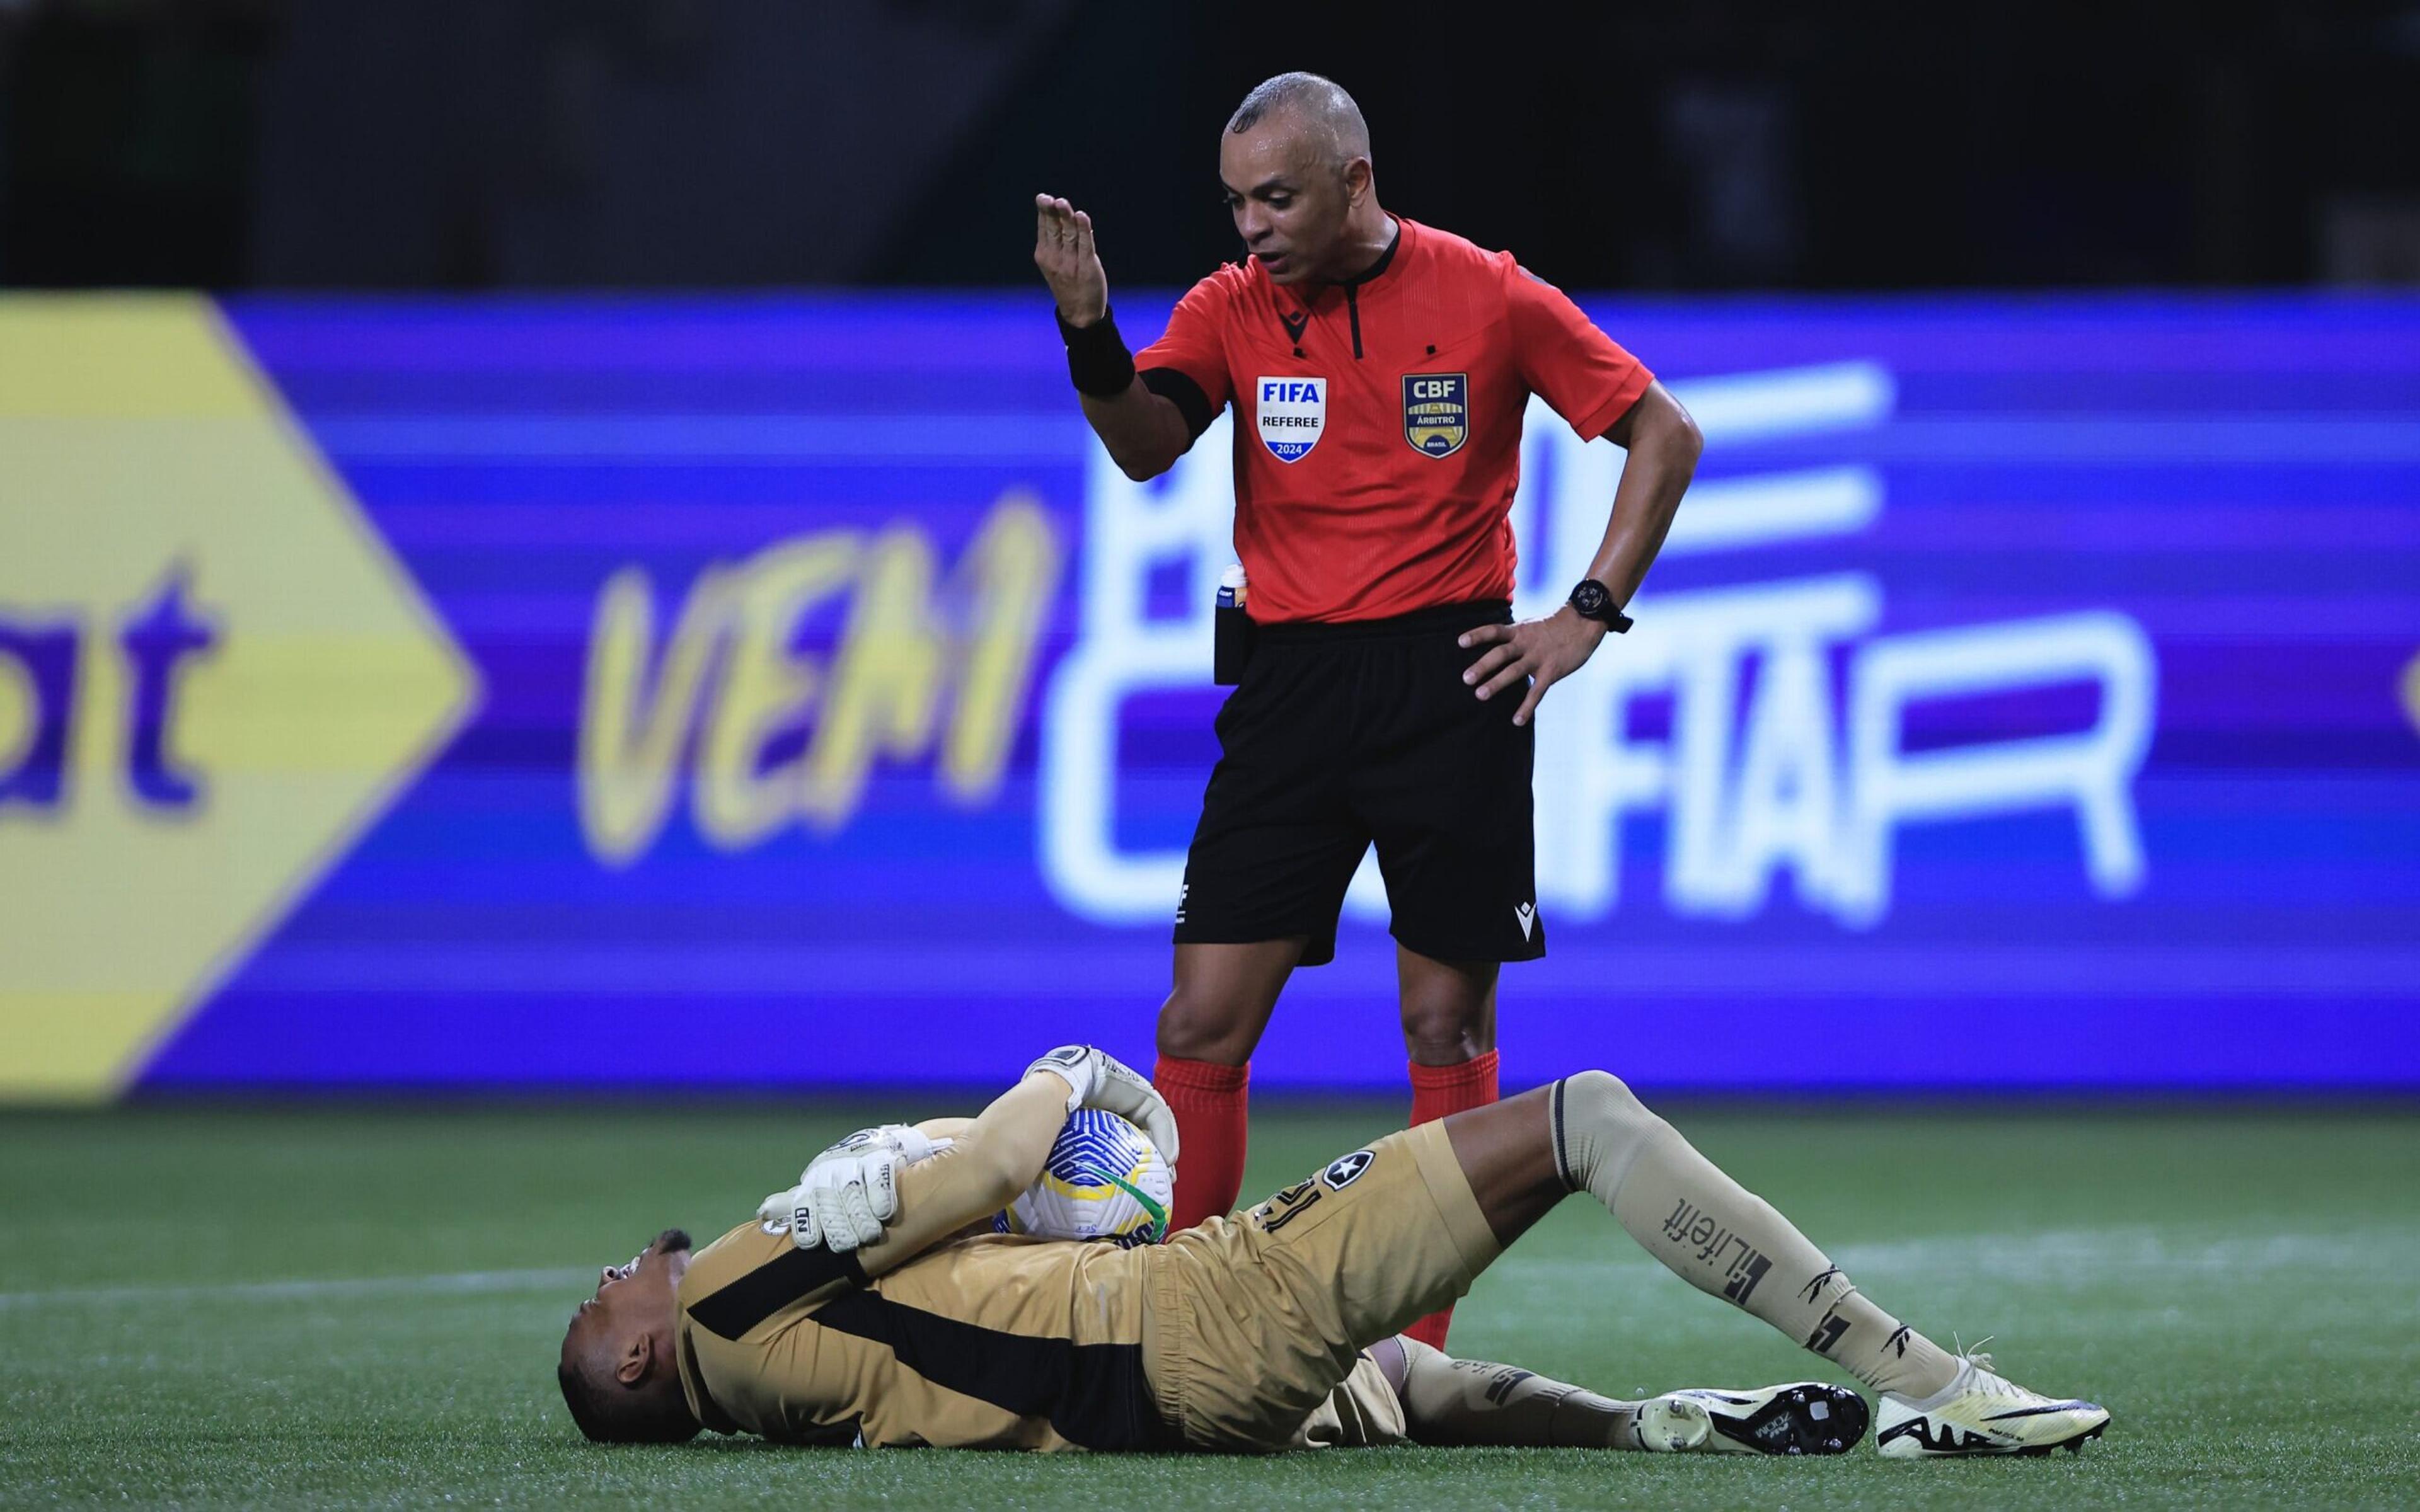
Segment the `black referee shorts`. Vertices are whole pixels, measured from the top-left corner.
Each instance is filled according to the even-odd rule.
[[[1488,600],[1367,623],[1264,625],[1250,663],[1216,720],[1222,754],[1212,774],[1188,856],[1174,935],[1177,943],[1251,943],[1308,934],[1303,965],[1330,962],[1343,897],[1364,853],[1374,841],[1392,912],[1391,933],[1410,950],[1443,961],[1517,961],[1544,955],[1545,932],[1535,909],[1531,779],[1534,727],[1513,725],[1517,688],[1481,702],[1461,676],[1482,652],[1458,646],[1457,636],[1481,624],[1510,622],[1510,604]]]

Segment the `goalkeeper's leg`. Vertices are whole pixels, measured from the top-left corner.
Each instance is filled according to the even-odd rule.
[[[1644,1248],[1690,1283],[1751,1313],[1853,1375],[1883,1396],[1875,1441],[1885,1456],[1931,1457],[2044,1452],[2054,1446],[2078,1447],[2105,1429],[2110,1413],[2093,1402],[2042,1396],[1996,1375],[1986,1356],[1955,1357],[1863,1296],[1839,1268],[1772,1207],[1714,1166],[1609,1073],[1590,1071],[1503,1104],[1446,1120],[1453,1154],[1499,1244],[1509,1242],[1568,1192],[1584,1189],[1599,1199]],[[1737,1416],[1744,1404],[1722,1399],[1758,1394],[1682,1392]]]
[[[1775,1209],[1717,1168],[1609,1073],[1590,1071],[1506,1103],[1447,1119],[1445,1131],[1491,1225],[1504,1242],[1524,1230],[1566,1193],[1584,1190],[1595,1196],[1641,1246],[1689,1283],[1752,1314],[1878,1391],[1927,1398],[1949,1384],[1959,1368],[1956,1358],[1861,1295],[1844,1273]]]
[[[1418,1443],[1452,1446],[1572,1447],[1641,1451],[1827,1455],[1846,1452],[1863,1437],[1869,1410],[1853,1390],[1809,1381],[1740,1391],[1702,1389],[1669,1393],[1637,1401],[1615,1399],[1512,1365],[1453,1358],[1407,1335],[1382,1341],[1366,1351],[1397,1393],[1408,1436]]]
[[[1482,1269],[1568,1194],[1590,1191],[1644,1248],[1694,1285],[1754,1315],[1884,1395],[1877,1441],[1886,1454],[2028,1453],[2098,1433],[2109,1415],[2093,1404],[2036,1397],[1990,1372],[1984,1360],[1956,1358],[1860,1294],[1840,1269],[1779,1213],[1721,1172],[1609,1074],[1591,1071],[1507,1101],[1388,1136],[1276,1195],[1233,1223],[1214,1220],[1136,1255],[1153,1273],[1155,1316],[1167,1320],[1146,1343],[1146,1365],[1165,1413],[1195,1443],[1213,1447],[1284,1447],[1367,1350],[1465,1293]],[[1815,1394],[1782,1407],[1810,1406],[1824,1388],[1809,1382],[1741,1393],[1672,1392],[1763,1428],[1777,1399],[1805,1386]]]

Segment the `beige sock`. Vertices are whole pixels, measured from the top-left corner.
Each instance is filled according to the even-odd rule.
[[[1424,1343],[1402,1337],[1405,1370],[1402,1396],[1407,1428],[1415,1442],[1427,1445],[1619,1448],[1638,1448],[1633,1433],[1637,1404],[1616,1400],[1510,1365],[1452,1359]]]
[[[1842,1272],[1775,1209],[1724,1174],[1609,1073],[1590,1071],[1556,1084],[1551,1113],[1558,1164],[1567,1184],[1594,1194],[1643,1248],[1699,1289],[1730,1301],[1853,1374],[1869,1388],[1923,1398],[1947,1383],[1957,1369],[1955,1358],[1860,1295]]]

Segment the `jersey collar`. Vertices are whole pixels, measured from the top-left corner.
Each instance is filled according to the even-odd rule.
[[[1374,261],[1359,274],[1340,281],[1337,286],[1356,289],[1366,288],[1386,275],[1395,264],[1404,242],[1410,235],[1411,223],[1400,217],[1394,217],[1395,230],[1386,247]]]
[[[1406,217],[1395,216],[1396,233],[1375,261],[1358,274],[1335,283],[1319,285],[1304,292],[1286,291],[1280,294],[1257,264],[1253,265],[1265,288],[1277,297],[1280,305],[1309,311],[1328,299],[1357,295],[1384,285],[1402,271],[1417,236],[1416,224]]]

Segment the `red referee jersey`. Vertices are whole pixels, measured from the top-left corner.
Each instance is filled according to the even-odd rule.
[[[1278,288],[1256,261],[1225,266],[1195,285],[1178,304],[1162,337],[1135,358],[1148,383],[1166,393],[1171,371],[1199,388],[1202,407],[1174,385],[1197,429],[1231,400],[1234,405],[1235,546],[1249,580],[1249,612],[1258,622],[1378,619],[1450,603],[1512,596],[1516,549],[1507,517],[1517,482],[1521,423],[1528,394],[1539,393],[1586,440],[1603,435],[1642,395],[1653,375],[1590,321],[1563,293],[1523,270],[1509,253],[1488,253],[1459,237],[1398,217],[1399,238],[1373,270],[1347,284]]]

